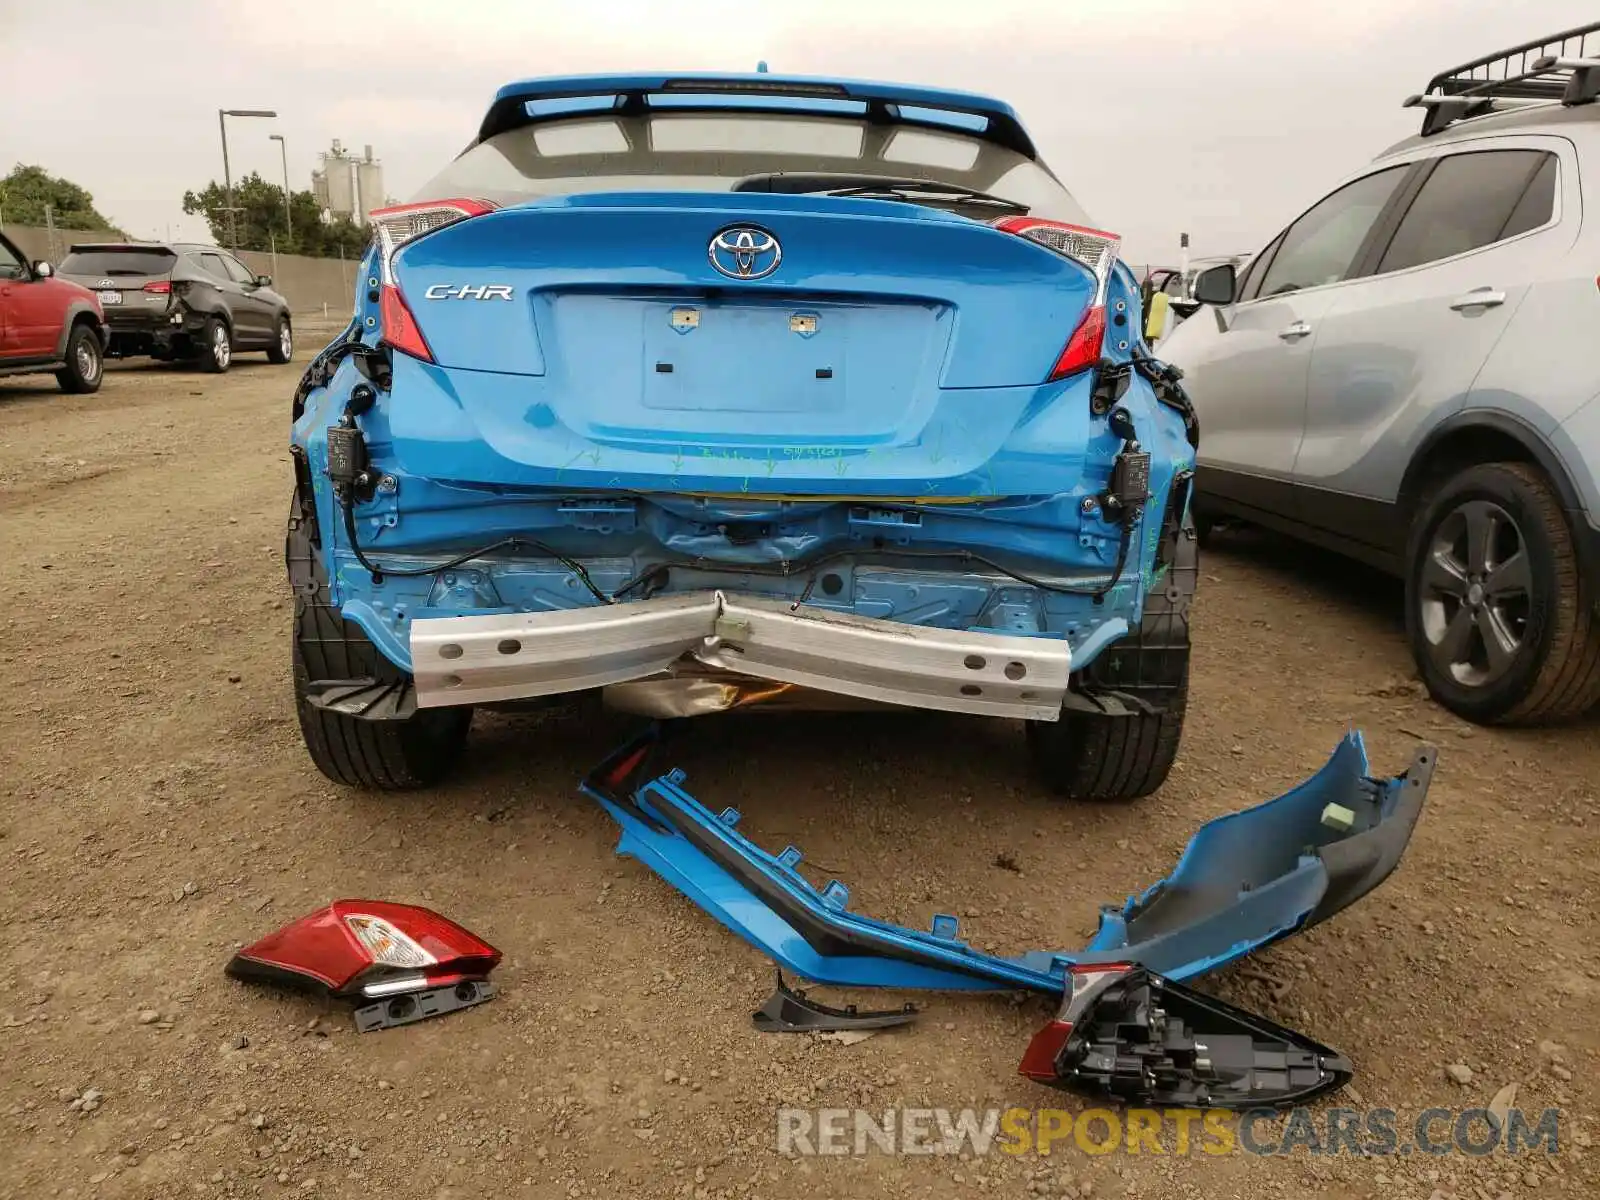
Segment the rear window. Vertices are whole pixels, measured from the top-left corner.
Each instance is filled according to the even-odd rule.
[[[892,134],[882,157],[889,162],[913,164],[936,169],[947,169],[959,172],[969,171],[975,164],[982,143],[969,137],[932,133],[912,128],[901,128]]]
[[[59,270],[65,274],[110,276],[157,275],[169,272],[177,256],[173,252],[162,247],[149,248],[91,249],[71,251],[61,262]]]
[[[1027,207],[1034,216],[1079,223],[1089,220],[1079,204],[1044,165],[1001,146],[955,129],[927,130],[901,125],[888,133],[854,114],[725,111],[714,114],[663,112],[634,116],[573,116],[511,130],[469,148],[416,194],[417,200],[460,195],[480,196],[503,205],[549,196],[610,191],[733,191],[741,180],[776,172],[913,178],[992,194]]]
[[[1379,273],[1410,268],[1480,248],[1544,225],[1554,213],[1555,156],[1536,150],[1513,149],[1501,151],[1476,151],[1451,155],[1439,161],[1405,215],[1379,265]]]

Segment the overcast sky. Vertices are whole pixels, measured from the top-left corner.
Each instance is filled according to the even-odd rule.
[[[88,187],[101,211],[138,237],[204,237],[203,221],[181,215],[181,193],[221,177],[218,107],[276,109],[279,119],[230,122],[232,170],[282,178],[275,131],[287,136],[291,184],[306,189],[317,152],[336,138],[357,149],[370,142],[384,164],[387,192],[403,200],[468,142],[497,86],[540,74],[627,70],[751,70],[763,58],[774,72],[877,78],[988,92],[1016,105],[1047,160],[1100,225],[1121,232],[1129,259],[1175,258],[1178,232],[1191,231],[1197,254],[1253,249],[1337,178],[1416,129],[1420,113],[1398,107],[1436,71],[1476,56],[1595,19],[1593,0],[1343,0],[1288,5],[1279,0],[838,0],[476,0],[451,6],[438,0],[160,0],[81,0],[66,7],[29,0],[0,0],[0,175],[16,162],[35,163]]]

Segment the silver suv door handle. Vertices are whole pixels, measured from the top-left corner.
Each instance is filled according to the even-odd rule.
[[[1290,341],[1309,335],[1311,331],[1309,324],[1304,321],[1296,321],[1278,333],[1281,340]]]
[[[1453,300],[1449,306],[1454,312],[1474,308],[1486,308],[1501,305],[1506,301],[1505,292],[1488,287],[1484,287],[1471,291]]]

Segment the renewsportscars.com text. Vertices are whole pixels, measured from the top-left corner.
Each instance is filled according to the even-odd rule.
[[[1084,1111],[1015,1108],[987,1109],[906,1108],[880,1110],[783,1108],[776,1111],[776,1150],[785,1156],[957,1155],[1081,1153],[1085,1154],[1228,1155],[1409,1155],[1558,1153],[1561,1116],[1557,1108],[1529,1114],[1512,1108],[1504,1119],[1484,1108],[1426,1108],[1406,1118],[1392,1109],[1296,1108],[1284,1113],[1263,1109],[1235,1113],[1221,1110],[1092,1108]]]

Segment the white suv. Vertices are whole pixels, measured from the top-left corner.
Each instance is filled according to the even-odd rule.
[[[1203,525],[1228,517],[1268,526],[1389,569],[1405,578],[1408,632],[1421,676],[1436,699],[1465,718],[1486,722],[1536,723],[1572,717],[1600,703],[1600,355],[1600,217],[1600,180],[1600,27],[1598,23],[1445,71],[1406,104],[1427,110],[1421,134],[1391,148],[1289,224],[1237,277],[1231,264],[1212,268],[1196,280],[1195,298],[1211,306],[1180,325],[1161,345],[1162,358],[1181,367],[1201,421],[1195,509]]]

